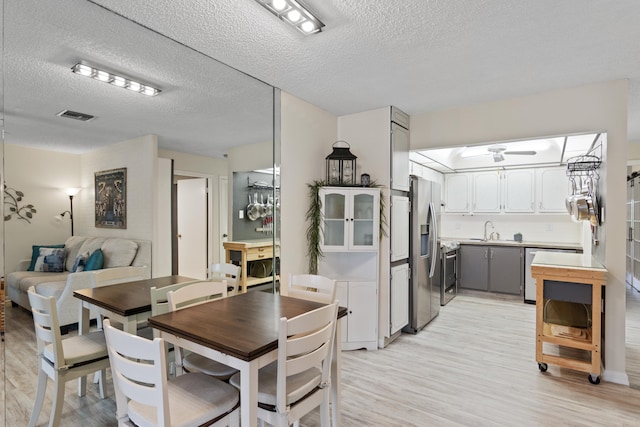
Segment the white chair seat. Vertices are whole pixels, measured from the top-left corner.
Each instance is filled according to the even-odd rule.
[[[294,404],[316,388],[321,380],[322,372],[319,368],[314,367],[294,375],[287,377],[287,400],[285,404],[290,405]],[[276,394],[277,386],[277,361],[275,361],[259,370],[258,399],[259,403],[267,405],[275,406],[277,402]],[[230,378],[229,383],[234,386],[240,389],[240,375],[236,374]]]
[[[66,365],[70,367],[86,362],[108,357],[108,353],[104,335],[101,331],[92,333],[85,335],[81,335],[65,338],[62,342],[62,346]],[[44,347],[43,355],[49,362],[54,363],[55,358],[52,344],[49,344]]]
[[[210,359],[196,353],[190,353],[183,358],[183,368],[190,372],[201,372],[205,374],[210,375],[222,380],[227,380],[233,375],[238,372],[238,370],[216,361]]]
[[[179,376],[167,383],[167,388],[171,420],[171,426],[176,427],[199,426],[228,412],[239,403],[239,394],[232,386],[201,373],[191,373]],[[156,407],[142,404],[131,399],[128,405],[128,413],[130,420],[140,427],[153,427],[158,425]]]

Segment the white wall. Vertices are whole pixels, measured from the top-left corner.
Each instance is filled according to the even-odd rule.
[[[154,231],[152,257],[152,277],[157,277],[168,276],[172,274],[172,241],[173,235],[171,226],[172,208],[171,200],[173,179],[170,159],[162,158],[157,158],[157,174],[155,182],[156,204],[154,211],[155,216],[154,221]]]
[[[281,203],[281,218],[283,226],[280,237],[282,251],[281,274],[281,289],[286,289],[288,273],[308,273],[307,247],[305,215],[309,205],[308,184],[316,180],[325,180],[325,158],[331,151],[331,145],[336,141],[337,129],[337,117],[283,91],[281,95],[281,186],[283,197]]]
[[[384,204],[384,214],[387,220],[386,230],[388,231],[388,220],[390,216],[390,166],[391,162],[390,150],[391,115],[389,107],[377,109],[338,117],[338,139],[350,143],[350,151],[357,156],[357,170],[356,177],[358,181],[361,173],[369,173],[371,180],[381,186],[381,199]],[[390,314],[390,243],[388,233],[380,239],[379,246],[378,301],[379,305],[378,314],[378,334],[379,346],[385,346],[385,337],[389,336]]]
[[[19,260],[31,257],[31,246],[41,244],[62,244],[71,234],[69,217],[65,216],[62,221],[58,221],[53,217],[70,208],[69,198],[63,189],[80,186],[80,156],[71,154],[31,148],[4,143],[4,179],[7,186],[24,192],[24,198],[18,205],[33,204],[37,211],[29,223],[14,217],[9,221],[4,221],[5,274],[14,271]],[[78,202],[74,198],[74,214],[76,214]]]
[[[505,240],[512,239],[515,233],[521,233],[525,242],[563,243],[582,244],[582,224],[573,222],[568,214],[541,214],[537,215],[481,214],[468,215],[443,213],[441,235],[445,238],[459,239],[482,238],[484,234],[484,223],[489,220],[493,223],[494,229],[489,231],[495,231],[500,234],[500,238]]]
[[[565,89],[522,97],[424,114],[411,117],[411,150],[419,149],[466,145],[491,141],[511,140],[589,132],[607,132],[606,164],[602,171],[600,184],[606,197],[606,220],[601,235],[606,237],[606,245],[603,250],[597,247],[593,254],[608,268],[609,277],[606,293],[606,330],[605,355],[607,364],[603,379],[620,383],[629,383],[625,371],[625,250],[626,194],[627,122],[627,104],[628,82],[623,80]]]
[[[79,202],[77,211],[74,204],[74,217],[77,235],[83,235],[132,238],[152,241],[154,234],[154,209],[156,205],[156,191],[155,182],[157,162],[157,138],[154,134],[119,143],[81,155],[81,162],[80,185],[83,189],[77,196]],[[95,228],[95,172],[120,168],[127,167],[127,229]]]

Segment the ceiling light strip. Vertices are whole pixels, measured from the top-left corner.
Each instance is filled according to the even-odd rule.
[[[280,19],[288,23],[293,26],[301,32],[306,35],[312,34],[320,32],[325,25],[305,7],[296,0],[255,0],[260,4]]]
[[[161,90],[152,86],[145,84],[93,67],[81,63],[77,63],[70,69],[75,73],[84,76],[116,86],[124,88],[128,90],[150,96],[155,96],[159,94]]]

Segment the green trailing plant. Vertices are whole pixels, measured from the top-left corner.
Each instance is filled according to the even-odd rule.
[[[31,223],[31,220],[36,212],[37,212],[33,204],[28,204],[20,206],[19,203],[23,200],[24,194],[23,192],[6,186],[6,183],[4,186],[4,196],[5,212],[9,212],[4,215],[4,221],[10,221],[14,215],[19,219],[26,221],[27,223]]]
[[[308,270],[310,274],[317,274],[318,270],[318,260],[324,256],[320,246],[320,237],[322,221],[322,201],[319,194],[320,188],[327,186],[326,181],[318,180],[314,180],[311,184],[307,184],[309,191],[310,204],[305,217],[308,224],[306,232],[307,240],[307,254],[309,261]],[[387,232],[387,221],[385,207],[386,205],[381,191],[380,200],[380,217],[379,240],[388,235]],[[382,188],[382,186],[377,184],[374,180],[369,187]]]
[[[320,236],[322,219],[322,201],[319,195],[320,188],[327,185],[325,181],[316,180],[312,183],[307,185],[309,189],[310,204],[306,214],[306,218],[308,225],[306,233],[308,246],[307,253],[309,261],[309,274],[317,274],[318,268],[318,261],[323,255],[320,245]]]

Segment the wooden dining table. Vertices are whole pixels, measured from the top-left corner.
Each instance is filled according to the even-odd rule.
[[[243,426],[257,426],[258,390],[258,370],[277,359],[278,337],[278,324],[281,317],[291,318],[322,306],[323,304],[315,302],[263,292],[249,292],[148,318],[149,325],[156,329],[161,337],[168,342],[240,370],[241,420]],[[341,333],[340,320],[347,312],[346,308],[340,306],[333,349],[331,387],[331,403],[332,423],[335,427],[340,425],[341,363]]]
[[[117,321],[123,324],[123,330],[136,335],[137,323],[146,321],[151,315],[151,302],[150,289],[154,287],[159,288],[181,283],[195,282],[199,279],[176,275],[172,275],[111,285],[84,289],[74,291],[74,296],[82,301],[78,328],[81,334],[89,331],[90,312],[92,308],[96,310],[102,315]]]

